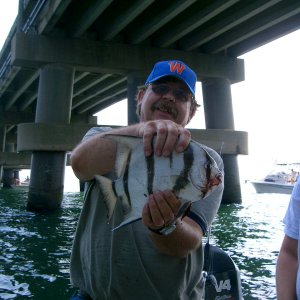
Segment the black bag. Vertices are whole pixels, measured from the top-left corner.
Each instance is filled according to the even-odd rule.
[[[243,300],[242,293],[240,275],[239,269],[229,255],[224,251],[218,247],[211,245],[207,242],[205,246],[204,253],[204,270],[203,275],[206,280],[205,283],[205,300]]]

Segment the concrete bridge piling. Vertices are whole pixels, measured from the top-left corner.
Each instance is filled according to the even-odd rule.
[[[66,151],[40,151],[36,150],[32,152],[31,175],[29,188],[27,209],[32,211],[53,210],[59,208],[63,197],[64,181],[64,171],[66,163]],[[71,104],[74,75],[74,69],[66,66],[51,65],[47,65],[40,70],[40,77],[37,102],[35,123],[57,124],[69,124],[71,115]]]

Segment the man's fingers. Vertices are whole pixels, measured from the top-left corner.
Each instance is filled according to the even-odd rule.
[[[149,210],[151,218],[151,223],[154,228],[158,228],[163,226],[165,224],[164,219],[162,215],[154,197],[154,195],[150,195],[149,198],[148,207],[149,205]]]
[[[176,150],[177,152],[181,152],[185,150],[188,146],[191,140],[191,135],[190,131],[186,129],[181,126],[179,126],[179,134],[176,146]]]
[[[144,152],[146,156],[150,156],[153,152],[158,156],[169,156],[175,148],[177,152],[181,152],[185,150],[190,142],[191,138],[191,133],[186,129],[182,126],[172,121],[168,120],[158,120],[154,121],[150,121],[144,124],[141,131],[138,135],[143,136],[144,146]],[[155,143],[153,145],[153,139],[156,135]]]
[[[179,210],[181,205],[181,201],[177,199],[173,193],[169,190],[165,190],[167,191],[163,191],[164,197],[164,198],[168,204],[168,205],[171,209],[173,214],[173,219],[176,214],[177,216],[178,210]]]
[[[159,215],[162,217],[164,224],[165,225],[173,221],[174,217],[174,212],[173,214],[172,206],[171,208],[167,199],[166,200],[166,196],[163,192],[157,191],[158,192],[154,193],[154,197],[156,205],[156,207],[158,210],[159,211]]]

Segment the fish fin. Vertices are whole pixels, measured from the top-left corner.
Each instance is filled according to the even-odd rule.
[[[124,217],[123,221],[116,227],[111,230],[114,231],[123,227],[130,224],[142,219],[141,217],[141,213],[139,213],[136,211],[131,209]]]
[[[128,146],[121,143],[119,144],[117,144],[117,150],[115,162],[115,166],[114,167],[117,178],[120,178],[124,174],[128,158],[130,154],[131,150],[131,149],[127,147]]]
[[[131,205],[129,200],[128,199],[126,195],[122,195],[119,199],[121,200],[122,208],[123,212],[125,215],[129,213],[131,209]]]
[[[109,138],[117,143],[117,149],[115,165],[115,171],[118,178],[119,178],[123,175],[129,155],[130,155],[131,150],[135,148],[137,144],[141,142],[141,138],[133,136],[123,135],[117,135],[107,134],[104,138]]]
[[[141,137],[126,135],[119,135],[107,134],[106,133],[105,138],[108,138],[117,142],[117,143],[121,143],[125,145],[130,149],[134,149],[138,143],[141,143],[142,139]]]
[[[108,219],[110,220],[114,211],[116,205],[117,199],[117,198],[113,189],[113,181],[108,178],[99,175],[95,175],[95,179],[96,179],[100,186],[101,191],[103,196],[103,199],[107,208],[108,212]]]
[[[143,218],[139,217],[137,218],[128,219],[119,224],[118,226],[112,229],[112,231],[118,230],[119,229],[125,226],[140,220]]]

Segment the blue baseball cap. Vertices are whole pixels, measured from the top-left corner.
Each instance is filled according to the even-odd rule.
[[[153,69],[149,76],[148,77],[145,83],[145,85],[152,83],[163,77],[170,76],[176,77],[177,78],[181,80],[186,84],[193,95],[195,95],[195,90],[197,79],[195,72],[184,63],[178,60],[171,60],[167,61],[162,61],[155,64]]]

